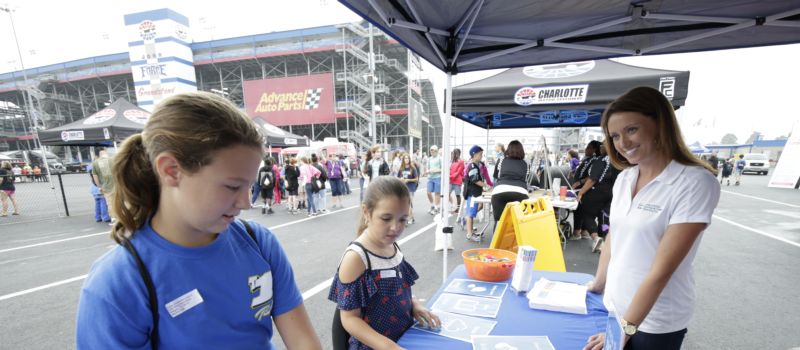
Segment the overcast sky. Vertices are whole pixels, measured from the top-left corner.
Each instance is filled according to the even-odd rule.
[[[200,41],[357,21],[361,19],[334,0],[253,1],[231,0],[216,2],[139,0],[135,1],[53,1],[7,0],[8,5],[16,10],[13,15],[24,63],[28,68],[112,53],[127,52],[123,18],[125,14],[168,7],[189,17],[193,39]],[[800,99],[797,94],[800,77],[800,45],[784,46],[685,54],[619,58],[621,63],[661,69],[689,70],[691,74],[687,104],[677,113],[687,142],[719,142],[725,133],[734,133],[742,143],[755,130],[770,138],[788,134],[793,128],[800,129]],[[20,68],[8,14],[0,11],[0,73]],[[433,82],[440,100],[445,81],[444,74],[426,64],[426,73]],[[499,72],[464,73],[454,77],[455,85],[464,84]],[[530,130],[498,131],[496,137],[501,139],[536,134]],[[485,132],[475,127],[467,126],[464,134],[485,139]],[[460,135],[460,124],[456,123],[453,129]]]

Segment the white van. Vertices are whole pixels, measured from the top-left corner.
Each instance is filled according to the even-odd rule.
[[[744,155],[744,159],[746,163],[744,168],[743,173],[748,172],[767,175],[768,173],[770,164],[767,155],[758,153],[749,153]]]

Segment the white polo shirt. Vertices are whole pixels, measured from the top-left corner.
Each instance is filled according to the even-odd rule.
[[[634,199],[631,195],[639,175],[638,166],[627,169],[620,173],[613,188],[613,198],[610,211],[611,257],[607,272],[604,303],[609,309],[613,306],[620,317],[624,315],[640,285],[649,272],[662,238],[669,225],[685,223],[709,223],[720,198],[720,188],[715,176],[703,167],[683,165],[673,160],[658,176],[638,192]],[[695,298],[694,288],[693,263],[702,235],[694,243],[690,251],[674,273],[644,321],[639,326],[639,331],[660,334],[678,331],[687,327],[692,316]]]

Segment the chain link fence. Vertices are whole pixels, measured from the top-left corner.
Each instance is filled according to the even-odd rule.
[[[0,206],[4,200],[7,207],[6,216],[0,216],[0,225],[20,223],[69,216],[94,214],[94,200],[90,189],[91,183],[90,174],[85,173],[68,173],[54,174],[48,179],[46,175],[36,176],[32,175],[15,177],[15,191],[13,195],[18,207],[14,208],[13,203],[7,195],[0,194]],[[19,215],[12,215],[15,211]]]

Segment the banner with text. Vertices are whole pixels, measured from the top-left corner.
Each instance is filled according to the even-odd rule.
[[[258,117],[273,125],[279,126],[327,123],[333,123],[335,119],[334,110],[333,74],[317,74],[283,78],[244,81],[244,98],[246,113],[252,117]]]

